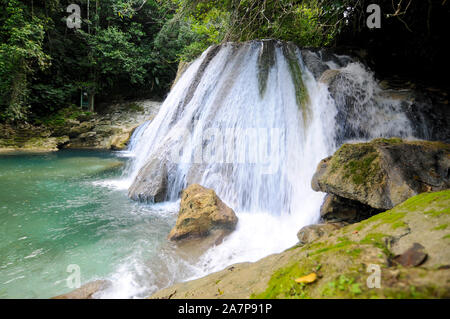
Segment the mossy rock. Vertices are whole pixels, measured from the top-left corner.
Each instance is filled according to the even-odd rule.
[[[449,224],[450,190],[440,192],[426,193],[415,196],[392,209],[372,217],[362,222],[346,226],[325,235],[303,246],[295,246],[281,253],[268,256],[254,263],[243,263],[230,266],[223,270],[196,280],[180,283],[155,293],[151,298],[235,298],[384,298],[450,298],[450,240],[443,238],[449,234],[447,227],[436,229],[438,225]],[[392,263],[393,257],[404,252],[414,242],[421,243],[428,256],[425,262],[417,267],[405,267]],[[380,288],[369,286],[374,269],[380,269]],[[294,280],[312,273],[316,273],[317,279],[309,284],[298,283]]]
[[[397,138],[386,139],[380,138],[367,143],[344,144],[336,151],[334,155],[321,161],[312,180],[312,186],[315,191],[322,191],[365,204],[377,209],[389,209],[413,196],[426,191],[436,191],[450,188],[450,177],[448,173],[450,169],[450,145],[445,143],[425,141],[408,141]]]

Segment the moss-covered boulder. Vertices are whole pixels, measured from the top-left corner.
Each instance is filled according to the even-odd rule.
[[[155,293],[151,298],[217,298],[450,298],[450,190],[440,192],[424,193],[413,197],[392,209],[374,216],[362,222],[349,225],[331,232],[303,246],[298,245],[278,254],[271,255],[253,263],[240,263],[196,280],[180,283]],[[414,266],[404,267],[394,261],[412,249],[416,243],[421,246],[420,254],[427,254]],[[296,279],[315,273],[315,281],[308,283],[297,283]]]
[[[193,184],[183,190],[182,194],[179,215],[175,226],[171,231],[169,235],[169,240],[178,241],[184,239],[204,237],[210,235],[212,231],[218,230],[223,234],[228,233],[235,229],[238,219],[233,210],[223,203],[213,190],[209,189],[197,184]]]
[[[450,188],[450,145],[442,142],[418,141],[408,141],[395,138],[389,139],[376,139],[367,143],[345,144],[332,156],[320,161],[312,181],[312,188],[316,191],[320,191],[335,195],[362,203],[376,209],[389,209],[413,196],[426,191],[436,191]]]

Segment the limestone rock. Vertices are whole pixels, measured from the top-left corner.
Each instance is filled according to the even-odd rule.
[[[225,233],[227,233],[235,229],[238,219],[233,210],[223,203],[213,190],[209,189],[197,184],[193,184],[183,190],[182,194],[179,215],[175,226],[171,231],[169,235],[169,239],[175,241],[188,238],[206,237],[214,230],[220,230]]]
[[[130,186],[128,195],[131,199],[139,201],[151,202],[155,203],[164,201],[167,190],[167,178],[168,180],[167,165],[165,160],[155,157],[148,161],[140,170],[132,185]]]
[[[332,156],[320,161],[312,180],[312,188],[316,191],[321,191],[359,202],[377,209],[384,210],[389,209],[411,197],[423,192],[444,190],[450,187],[450,145],[445,143],[424,141],[406,141],[396,138],[391,139],[376,139],[368,143],[345,144]]]

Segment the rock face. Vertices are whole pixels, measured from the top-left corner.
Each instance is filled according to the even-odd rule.
[[[196,280],[180,283],[155,293],[151,298],[311,298],[450,298],[450,235],[448,226],[450,222],[450,190],[431,193],[424,193],[413,197],[389,211],[381,213],[361,222],[345,226],[302,246],[296,246],[281,253],[268,256],[256,262],[236,264],[225,269]],[[369,288],[367,283],[374,271],[373,265],[381,268],[381,287],[376,289]],[[294,279],[313,273],[317,273],[318,278],[313,284],[299,285]],[[399,259],[411,260],[406,268],[398,263]],[[415,246],[421,248],[416,252],[410,252]]]
[[[72,137],[66,147],[71,148],[108,149],[118,150],[124,149],[135,128],[146,121],[151,119],[156,115],[159,110],[161,103],[154,101],[144,100],[135,102],[122,104],[117,104],[109,106],[107,114],[96,114],[93,118],[88,121],[83,121],[80,123],[73,123],[62,128],[63,132],[58,132],[59,135],[64,132]]]
[[[183,190],[182,194],[179,215],[175,226],[171,231],[168,238],[173,241],[178,241],[183,239],[205,237],[209,235],[214,230],[219,230],[225,234],[235,229],[238,219],[233,210],[224,204],[212,189],[208,189],[197,184],[193,184]]]
[[[381,211],[359,202],[331,194],[327,194],[323,203],[320,210],[320,215],[323,220],[327,222],[345,222],[352,223],[360,221],[368,218],[371,216],[381,212]]]
[[[383,210],[389,209],[411,197],[423,192],[443,190],[450,187],[450,145],[439,142],[417,141],[404,141],[400,139],[376,139],[369,143],[345,144],[332,156],[320,161],[312,181],[312,188],[316,191],[320,191],[335,195],[362,203],[376,209]]]
[[[414,84],[406,79],[391,78],[385,79],[376,86],[375,80],[370,77],[365,78],[356,75],[362,70],[359,66],[352,64],[343,69],[327,69],[323,71],[323,67],[317,72],[317,63],[310,68],[318,81],[327,85],[329,93],[335,102],[337,112],[336,117],[336,134],[335,138],[340,145],[351,139],[369,138],[374,129],[379,125],[375,119],[373,123],[360,121],[360,115],[374,108],[388,114],[393,110],[398,114],[402,114],[405,121],[409,122],[409,129],[413,132],[407,133],[422,139],[442,141],[450,143],[450,109],[448,105],[448,99],[447,92]],[[390,135],[399,135],[403,127],[395,127],[396,132]],[[309,66],[311,58],[304,57],[305,64]],[[390,108],[385,108],[387,102]],[[318,79],[316,74],[321,74]]]
[[[140,170],[135,180],[129,189],[128,195],[131,199],[139,201],[156,203],[164,201],[167,191],[167,169],[166,162],[156,157],[146,163]]]
[[[0,152],[23,151],[37,152],[44,151],[55,151],[66,146],[69,141],[69,136],[63,134],[57,137],[51,135],[51,131],[47,128],[43,126],[33,126],[29,124],[24,124],[14,127],[10,125],[0,123]]]
[[[68,116],[63,116],[47,123],[38,125],[22,124],[15,126],[0,123],[0,152],[21,151],[56,151],[62,148],[89,149],[111,149],[116,150],[125,148],[130,137],[134,129],[144,122],[153,118],[159,110],[161,103],[156,101],[146,100],[110,105],[102,112],[88,115],[82,112],[72,118]]]

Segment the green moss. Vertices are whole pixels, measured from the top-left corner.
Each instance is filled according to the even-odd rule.
[[[265,92],[267,87],[267,82],[270,70],[275,63],[275,46],[273,41],[262,41],[262,47],[261,52],[258,58],[258,75],[259,91],[261,98],[264,97]]]
[[[324,253],[327,252],[333,251],[340,250],[347,247],[354,243],[351,241],[347,240],[338,243],[334,245],[332,245],[322,248],[316,250],[310,253],[310,257],[311,256]]]
[[[372,143],[379,144],[379,143],[388,144],[396,144],[403,143],[403,140],[401,138],[397,138],[393,137],[395,138],[378,138],[373,140]]]
[[[346,252],[347,254],[354,258],[359,257],[360,253],[361,255],[362,250],[359,248],[354,248],[356,249],[346,250]]]
[[[435,287],[431,286],[420,287],[420,288],[414,286],[410,286],[409,288],[401,290],[402,289],[383,289],[383,297],[387,299],[421,299],[440,298],[445,297],[447,293],[446,292],[437,290]]]
[[[358,185],[364,184],[366,181],[371,180],[369,175],[373,175],[374,172],[379,170],[379,165],[373,165],[377,167],[370,167],[374,161],[379,155],[375,153],[369,153],[362,158],[357,160],[352,160],[347,163],[344,167],[346,171],[343,178],[347,178],[351,177],[353,182]]]
[[[443,214],[449,215],[450,213],[450,208],[445,208],[447,209],[437,210],[429,210],[425,212],[424,213],[433,217],[437,217]]]
[[[360,242],[360,243],[365,244],[375,244],[373,245],[380,244],[378,243],[384,244],[384,238],[388,237],[387,236],[387,235],[380,233],[369,233],[371,234],[367,234]]]
[[[448,234],[444,236],[443,239],[450,239],[450,234]]]
[[[365,220],[360,222],[358,226],[354,228],[359,231],[371,224],[373,230],[379,226],[385,224],[391,224],[393,229],[401,227],[406,226],[406,223],[401,220],[405,217],[407,212],[403,211],[399,211],[394,208],[394,209],[383,212],[373,216]]]
[[[371,185],[378,182],[378,177],[381,170],[378,158],[379,155],[373,145],[365,143],[358,144],[345,144],[340,147],[331,158],[330,167],[330,173],[334,173],[342,169],[342,175],[344,180],[350,180],[356,185],[364,185],[369,184]]]
[[[276,299],[280,298],[293,299],[299,299],[308,298],[307,286],[304,284],[300,284],[294,281],[298,278],[309,274],[318,267],[311,265],[308,261],[301,262],[303,263],[295,262],[286,267],[281,268],[274,273],[269,281],[267,289],[263,292],[259,294],[252,294],[251,299]]]
[[[93,114],[92,112],[85,111],[75,106],[71,106],[73,107],[69,107],[61,109],[56,113],[50,115],[46,117],[40,118],[35,120],[35,125],[44,125],[50,128],[56,128],[63,127],[67,120],[75,120],[86,121],[92,118]]]
[[[356,297],[362,293],[361,284],[356,282],[355,276],[346,274],[348,275],[341,275],[334,280],[328,282],[324,289],[322,290],[321,295],[324,297]]]
[[[306,246],[308,250],[309,249],[318,249],[318,248],[326,246],[329,243],[326,241],[318,241],[320,242],[315,242],[311,243]]]
[[[306,127],[311,117],[311,111],[309,107],[309,96],[303,81],[301,69],[296,52],[295,46],[291,44],[283,45],[283,52],[286,59],[288,63],[289,70],[294,84],[296,96],[296,100],[297,104],[301,109],[304,123],[305,127]]]
[[[432,229],[435,230],[445,230],[448,226],[448,224],[443,224],[434,228]]]
[[[143,106],[139,104],[134,102],[134,103],[129,104],[127,107],[129,109],[135,112],[144,112],[144,108]]]
[[[443,190],[445,191],[423,193],[410,198],[401,204],[393,209],[399,210],[408,211],[422,211],[426,214],[436,217],[440,216],[442,214],[450,214],[450,190]]]
[[[369,233],[359,242],[362,244],[369,244],[381,249],[386,256],[392,256],[392,254],[388,247],[386,246],[385,239],[389,237],[388,235],[380,233]]]

